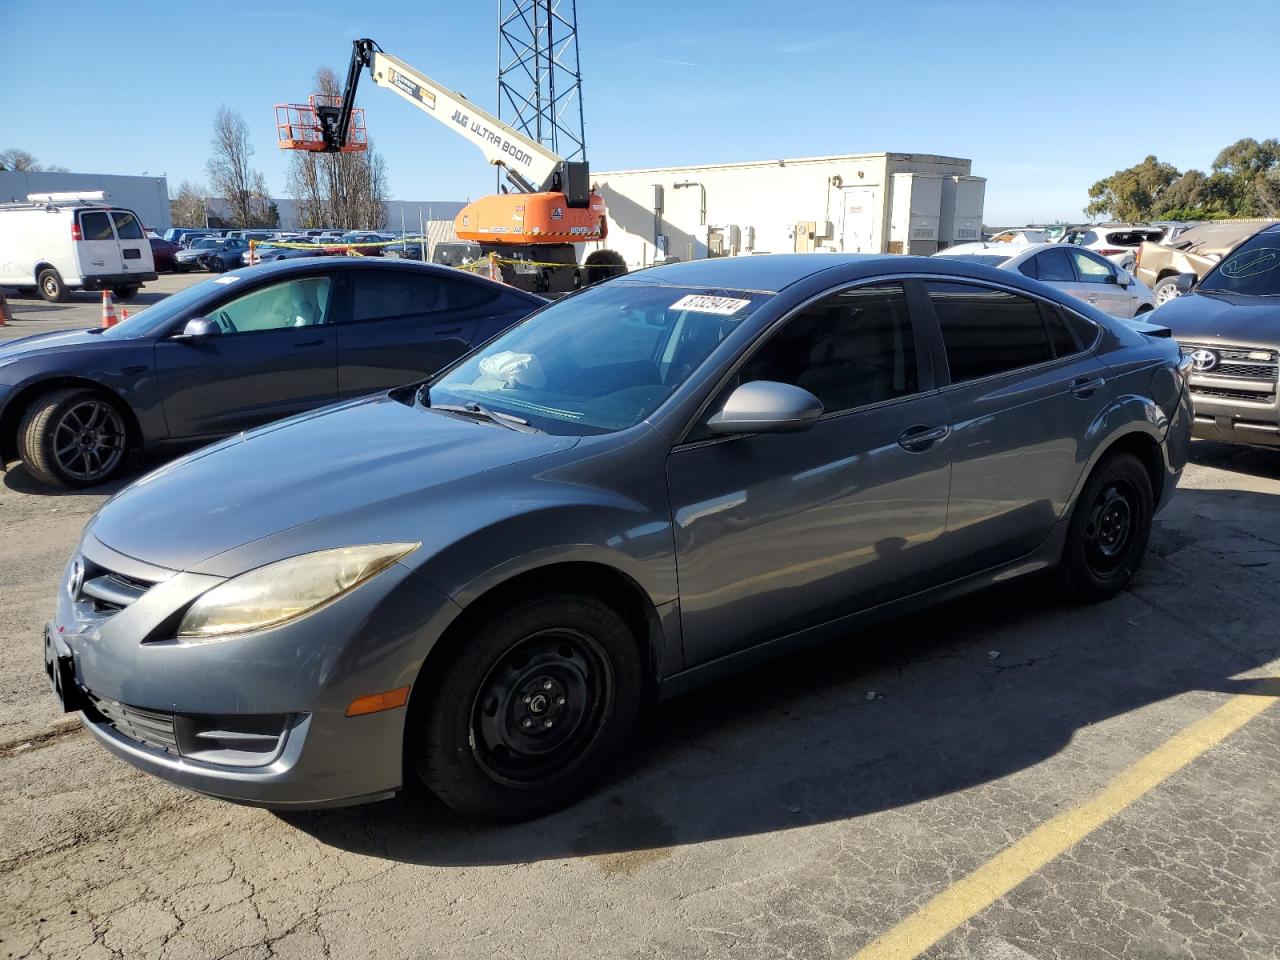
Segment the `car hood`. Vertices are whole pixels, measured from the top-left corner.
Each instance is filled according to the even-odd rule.
[[[86,329],[60,331],[35,334],[0,344],[0,361],[40,352],[90,344],[99,344],[103,342],[98,332],[98,328],[84,328]]]
[[[488,471],[573,447],[579,438],[525,433],[429,411],[380,395],[298,417],[223,441],[146,475],[110,500],[93,519],[88,532],[112,549],[148,563],[175,570],[187,570],[222,553],[303,525],[332,527],[336,545],[347,545],[343,516],[366,515],[379,504],[394,512],[393,500],[415,509],[434,494],[446,507],[450,487],[474,487],[475,479]],[[423,531],[405,528],[399,536],[408,541],[422,538]]]
[[[1260,342],[1280,347],[1280,297],[1254,297],[1213,293],[1193,293],[1170,301],[1159,309],[1154,319],[1171,329],[1175,337],[1181,340],[1208,341],[1219,340],[1227,343],[1239,340],[1247,344]]]

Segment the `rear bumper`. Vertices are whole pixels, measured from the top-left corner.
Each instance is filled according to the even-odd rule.
[[[152,272],[106,274],[81,278],[80,287],[85,290],[100,290],[108,287],[125,285],[158,280],[158,273]]]

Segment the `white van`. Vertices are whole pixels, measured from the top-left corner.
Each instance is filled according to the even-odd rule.
[[[26,202],[0,203],[0,285],[38,291],[47,302],[66,301],[70,289],[99,290],[110,288],[122,301],[135,296],[144,282],[157,279],[151,247],[138,218],[132,211],[110,205],[103,190],[84,193],[29,194]]]

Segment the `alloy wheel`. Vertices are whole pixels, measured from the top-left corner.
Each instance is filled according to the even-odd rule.
[[[551,780],[568,770],[600,734],[615,697],[613,674],[608,659],[599,643],[583,632],[566,628],[538,632],[517,643],[494,664],[479,687],[471,712],[470,741],[476,760],[489,777],[506,785],[529,788]]]
[[[80,481],[93,482],[110,474],[124,457],[126,438],[124,425],[117,410],[106,400],[90,399],[76,404],[63,413],[53,430],[53,453],[58,465],[66,474]]]

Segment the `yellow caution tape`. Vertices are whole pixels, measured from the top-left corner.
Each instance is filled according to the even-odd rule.
[[[326,251],[345,250],[348,255],[365,256],[358,248],[373,248],[412,243],[427,244],[432,242],[428,238],[418,237],[407,237],[402,239],[353,243],[327,242],[303,243],[283,241],[250,241],[250,255],[255,254],[258,247],[267,247],[275,249],[321,250]],[[529,266],[533,267],[553,269],[580,269],[582,265],[574,263],[532,261],[523,259],[502,257],[495,254],[490,254],[468,264],[458,264],[455,268],[467,271],[476,271],[487,269],[491,263]],[[440,242],[466,242],[464,241],[435,241]]]

